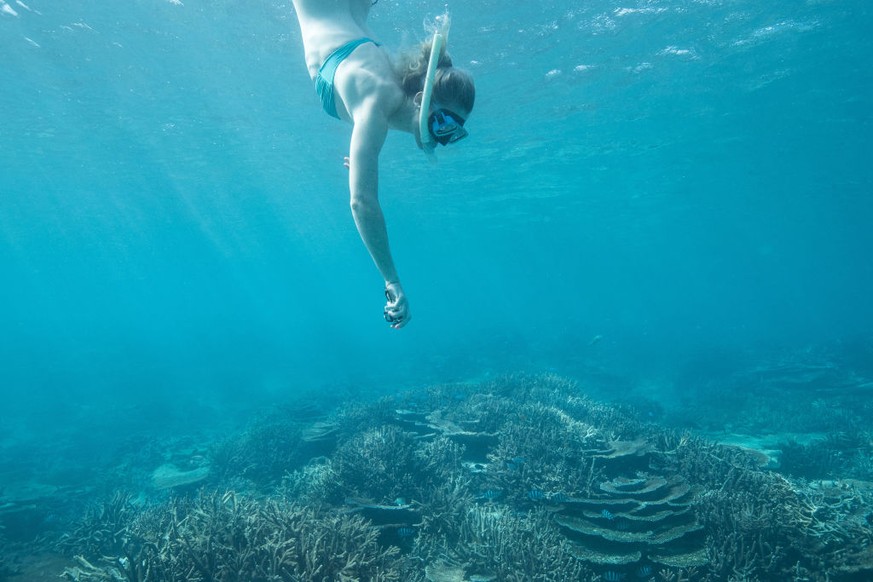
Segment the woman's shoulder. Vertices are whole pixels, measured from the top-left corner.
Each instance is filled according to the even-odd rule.
[[[381,100],[394,100],[401,101],[404,96],[402,88],[387,52],[379,45],[373,42],[362,45],[354,51],[343,65],[343,69],[340,72],[345,81],[354,85],[357,94],[374,96]]]
[[[376,55],[377,47],[372,45],[366,49],[362,47],[338,70],[335,79],[335,89],[339,95],[343,105],[351,118],[368,117],[376,115],[387,120],[393,118],[405,101],[405,95],[384,55]]]

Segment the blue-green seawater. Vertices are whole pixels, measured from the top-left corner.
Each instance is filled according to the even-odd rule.
[[[872,9],[866,0],[735,0],[451,2],[450,53],[476,77],[477,99],[467,140],[439,151],[438,165],[430,164],[405,133],[390,136],[381,156],[380,193],[397,265],[411,302],[413,320],[405,330],[391,331],[382,320],[382,282],[360,241],[349,212],[346,169],[350,127],[323,114],[304,65],[300,35],[290,2],[132,0],[128,2],[0,0],[0,437],[4,451],[51,441],[50,434],[74,434],[65,455],[88,454],[125,432],[220,425],[304,391],[366,395],[517,371],[556,372],[584,382],[590,370],[607,371],[646,388],[642,398],[664,399],[693,362],[729,367],[738,354],[798,353],[821,346],[869,345],[873,322],[873,132]],[[380,1],[371,13],[372,29],[391,50],[425,39],[423,21],[444,11],[444,1]]]

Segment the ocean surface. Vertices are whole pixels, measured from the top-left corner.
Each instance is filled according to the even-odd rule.
[[[215,443],[246,431],[257,418],[310,403],[326,414],[340,406],[456,383],[490,389],[509,373],[566,378],[588,399],[636,410],[644,421],[701,438],[772,452],[852,433],[851,452],[873,450],[873,258],[873,7],[864,0],[449,1],[381,0],[370,12],[371,27],[388,51],[407,49],[427,37],[424,24],[447,9],[453,18],[448,51],[476,80],[477,98],[465,141],[440,150],[433,165],[406,134],[391,133],[380,158],[380,198],[413,319],[403,330],[391,330],[382,319],[383,286],[350,218],[346,168],[350,126],[324,115],[306,70],[297,20],[288,1],[133,0],[128,2],[0,0],[0,556],[0,579],[42,581],[28,555],[52,555],[44,576],[56,578],[79,552],[55,545],[89,506],[122,489],[144,506],[165,498],[149,493],[152,471],[186,446],[207,459]],[[775,452],[766,470],[797,479],[873,481],[873,468],[846,462],[787,466]],[[642,563],[633,571],[594,569],[593,580],[645,579],[653,567]],[[132,461],[129,451],[148,447],[165,453]],[[228,469],[213,488],[239,490]],[[527,499],[558,499],[558,492],[536,488]],[[817,427],[799,411],[829,419]],[[759,579],[787,580],[761,568]]]

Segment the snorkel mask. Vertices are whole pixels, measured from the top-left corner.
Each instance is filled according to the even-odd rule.
[[[446,109],[439,109],[428,116],[428,129],[435,142],[444,146],[458,141],[466,137],[469,133],[464,128],[465,120],[461,116]]]
[[[450,27],[450,19],[448,13],[438,18],[439,28],[434,32],[428,64],[423,86],[419,115],[419,132],[422,150],[435,162],[434,149],[437,144],[446,145],[459,140],[466,136],[467,132],[463,127],[465,120],[460,116],[445,109],[438,109],[434,112],[430,112],[439,58],[446,44]]]

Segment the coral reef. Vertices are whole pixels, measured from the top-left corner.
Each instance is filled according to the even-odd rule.
[[[646,565],[677,567],[706,566],[709,561],[705,551],[701,534],[702,527],[697,520],[693,505],[694,490],[679,477],[669,478],[640,474],[634,478],[619,477],[599,483],[597,495],[583,499],[562,499],[563,508],[554,519],[577,543],[572,546],[572,554],[584,561],[606,567],[630,566],[634,571]]]
[[[124,527],[106,547],[76,556],[76,565],[66,569],[63,574],[66,579],[79,581],[124,580],[128,582],[202,580],[243,581],[266,580],[304,580],[313,581],[358,580],[391,581],[400,579],[396,547],[382,548],[378,542],[379,531],[359,516],[327,512],[277,499],[261,500],[239,496],[231,492],[222,493],[201,493],[195,498],[175,498],[167,504],[146,510]],[[90,549],[87,541],[80,549]]]
[[[110,498],[100,503],[93,504],[86,508],[84,514],[58,539],[57,546],[66,553],[93,556],[115,555],[124,552],[128,530],[139,515],[140,509],[133,503],[133,495],[117,492]]]
[[[508,501],[516,505],[541,505],[549,507],[553,524],[567,541],[566,550],[595,571],[615,577],[625,576],[655,566],[685,567],[706,564],[703,541],[692,504],[696,492],[682,477],[669,472],[663,473],[658,454],[635,419],[567,392],[573,387],[565,384],[562,390],[543,391],[537,397],[550,404],[534,403],[517,408],[518,417],[501,428],[499,442],[490,456],[489,483],[479,486],[499,489]],[[525,392],[530,392],[530,378],[522,382]]]
[[[858,362],[846,363],[846,356],[828,349],[781,353],[742,366],[719,377],[708,377],[703,386],[698,374],[688,380],[688,394],[678,414],[677,423],[702,429],[718,431],[728,427],[734,432],[747,434],[834,433],[858,431],[864,425],[869,430],[868,418],[873,417],[873,400],[869,396],[873,383],[869,376],[873,371],[859,366]],[[862,358],[870,358],[870,352],[867,347]],[[711,402],[719,402],[719,407],[712,407]]]
[[[489,503],[471,505],[455,525],[450,535],[445,534],[423,537],[415,552],[424,562],[429,570],[443,571],[448,565],[452,570],[463,572],[463,580],[478,579],[482,580],[556,582],[591,578],[591,573],[584,564],[574,557],[569,543],[559,535],[550,522],[549,512],[541,508],[524,513],[515,512],[510,506]]]
[[[873,480],[873,434],[857,430],[828,432],[823,438],[807,443],[801,443],[795,440],[789,440],[776,445],[780,451],[779,460],[779,470],[789,476],[807,479],[851,478]]]
[[[152,474],[151,482],[153,487],[158,490],[173,489],[195,486],[208,478],[210,470],[208,466],[199,467],[195,469],[187,470],[183,470],[172,464],[164,464],[157,468]]]
[[[443,385],[372,403],[349,405],[330,414],[281,415],[262,420],[240,437],[229,439],[210,456],[210,475],[196,483],[211,486],[195,495],[181,487],[166,489],[159,504],[121,494],[86,512],[59,544],[74,561],[63,575],[69,580],[403,580],[411,582],[618,580],[702,581],[761,580],[855,581],[873,577],[873,485],[859,479],[802,480],[791,475],[790,452],[783,451],[783,473],[767,470],[756,453],[644,422],[632,407],[606,405],[587,398],[576,383],[553,375],[509,375],[476,384]],[[850,430],[827,441],[832,450],[870,447],[868,432]],[[847,467],[832,462],[832,472]],[[859,467],[861,453],[850,462]]]
[[[424,491],[433,486],[433,464],[420,452],[415,436],[395,426],[383,425],[365,431],[339,447],[332,459],[332,467],[338,481],[342,484],[346,496],[352,496],[389,503],[400,497],[414,496],[420,499]]]
[[[873,530],[866,518],[873,501],[870,483],[848,481],[792,481],[777,473],[761,470],[746,451],[717,446],[698,439],[684,438],[674,451],[678,469],[682,473],[694,476],[704,489],[695,505],[707,538],[707,555],[712,558],[707,573],[714,580],[729,579],[866,580],[873,574],[873,566],[864,550],[873,538]]]
[[[311,421],[307,418],[302,420],[287,413],[275,413],[257,421],[242,434],[223,441],[211,450],[209,456],[213,472],[218,480],[243,480],[265,487],[278,484],[286,472],[302,466],[308,459],[320,453],[320,449],[330,450],[332,443],[319,442],[315,444],[303,438],[305,431],[321,420]]]

